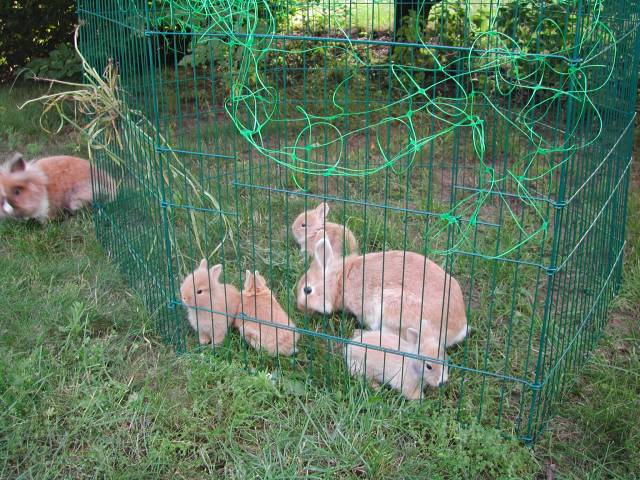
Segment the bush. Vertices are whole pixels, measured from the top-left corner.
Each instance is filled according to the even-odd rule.
[[[26,67],[30,74],[40,77],[61,80],[80,80],[82,71],[81,62],[74,49],[71,45],[66,43],[58,45],[47,57],[34,59],[27,64]]]
[[[0,4],[0,82],[8,80],[14,73],[17,67],[23,66],[31,60],[38,57],[44,57],[61,43],[68,43],[71,39],[76,20],[75,11],[75,0],[2,0]]]

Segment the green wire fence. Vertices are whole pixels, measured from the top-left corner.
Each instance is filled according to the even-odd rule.
[[[97,235],[157,318],[159,331],[181,352],[199,345],[253,370],[267,371],[290,392],[319,387],[335,389],[336,394],[386,385],[379,396],[419,398],[426,413],[445,408],[466,420],[497,427],[527,442],[535,440],[549,422],[554,406],[603,333],[608,306],[620,285],[637,84],[640,2],[636,0],[449,0],[412,3],[370,0],[78,0],[80,49],[93,71],[106,71],[121,109],[96,136],[95,161],[121,183],[115,202],[97,206],[95,217]]]

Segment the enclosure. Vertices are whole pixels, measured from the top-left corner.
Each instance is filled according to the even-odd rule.
[[[287,388],[328,388],[341,395],[369,381],[361,375],[351,375],[345,363],[344,345],[363,345],[355,335],[356,317],[344,311],[320,313],[298,308],[299,280],[314,259],[302,254],[290,227],[299,214],[326,201],[330,208],[326,220],[347,226],[358,241],[357,253],[415,251],[439,265],[460,283],[470,334],[447,352],[446,360],[402,350],[404,358],[449,366],[449,380],[436,388],[425,387],[420,400],[426,414],[445,408],[464,422],[474,419],[530,442],[541,433],[573,375],[595,347],[607,319],[607,309],[620,284],[637,81],[639,1],[584,0],[547,2],[528,0],[446,1],[417,4],[372,1],[204,0],[78,0],[81,51],[89,63],[115,85],[121,112],[113,118],[114,135],[107,134],[94,160],[121,182],[116,202],[95,206],[96,234],[158,320],[158,329],[180,352],[198,346],[180,292],[181,281],[204,259],[222,266],[224,281],[241,290],[247,270],[260,272],[291,321],[278,329],[300,332],[296,356],[275,355],[252,348],[235,332],[220,345],[205,347],[215,354],[244,362],[252,370],[267,371]],[[439,344],[444,345],[452,307],[448,281],[433,296],[440,297]],[[235,312],[236,322],[273,323]],[[379,395],[394,397],[399,393],[385,388]],[[395,350],[367,345],[370,352]]]

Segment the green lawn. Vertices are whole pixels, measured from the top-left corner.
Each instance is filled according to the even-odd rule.
[[[637,419],[640,403],[640,354],[638,350],[640,303],[640,221],[637,215],[630,215],[624,289],[615,303],[605,338],[560,408],[546,435],[532,449],[476,425],[462,427],[442,412],[422,416],[393,395],[369,397],[366,390],[356,389],[340,396],[298,388],[297,384],[275,383],[266,373],[248,373],[241,364],[229,363],[208,354],[175,355],[154,333],[153,323],[96,242],[89,213],[41,226],[30,223],[0,223],[0,405],[0,478],[94,477],[117,478],[197,478],[207,474],[236,478],[365,478],[542,478],[553,469],[557,478],[632,478],[640,476],[640,424]],[[37,125],[37,108],[17,113],[14,104],[36,92],[22,88],[12,91],[0,90],[0,156],[17,148],[31,155],[80,151],[81,140],[68,132],[50,138]],[[637,178],[632,188],[631,213],[640,209],[640,193]]]
[[[391,2],[361,1],[353,3],[349,9],[349,2],[339,2],[327,0],[323,0],[312,6],[308,5],[304,8],[297,10],[290,20],[293,28],[302,29],[306,25],[323,30],[338,30],[349,31],[354,28],[366,31],[390,31],[394,21],[394,12]]]

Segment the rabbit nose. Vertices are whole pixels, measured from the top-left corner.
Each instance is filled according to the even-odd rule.
[[[309,295],[312,291],[311,287],[306,286],[303,290],[305,294]]]

